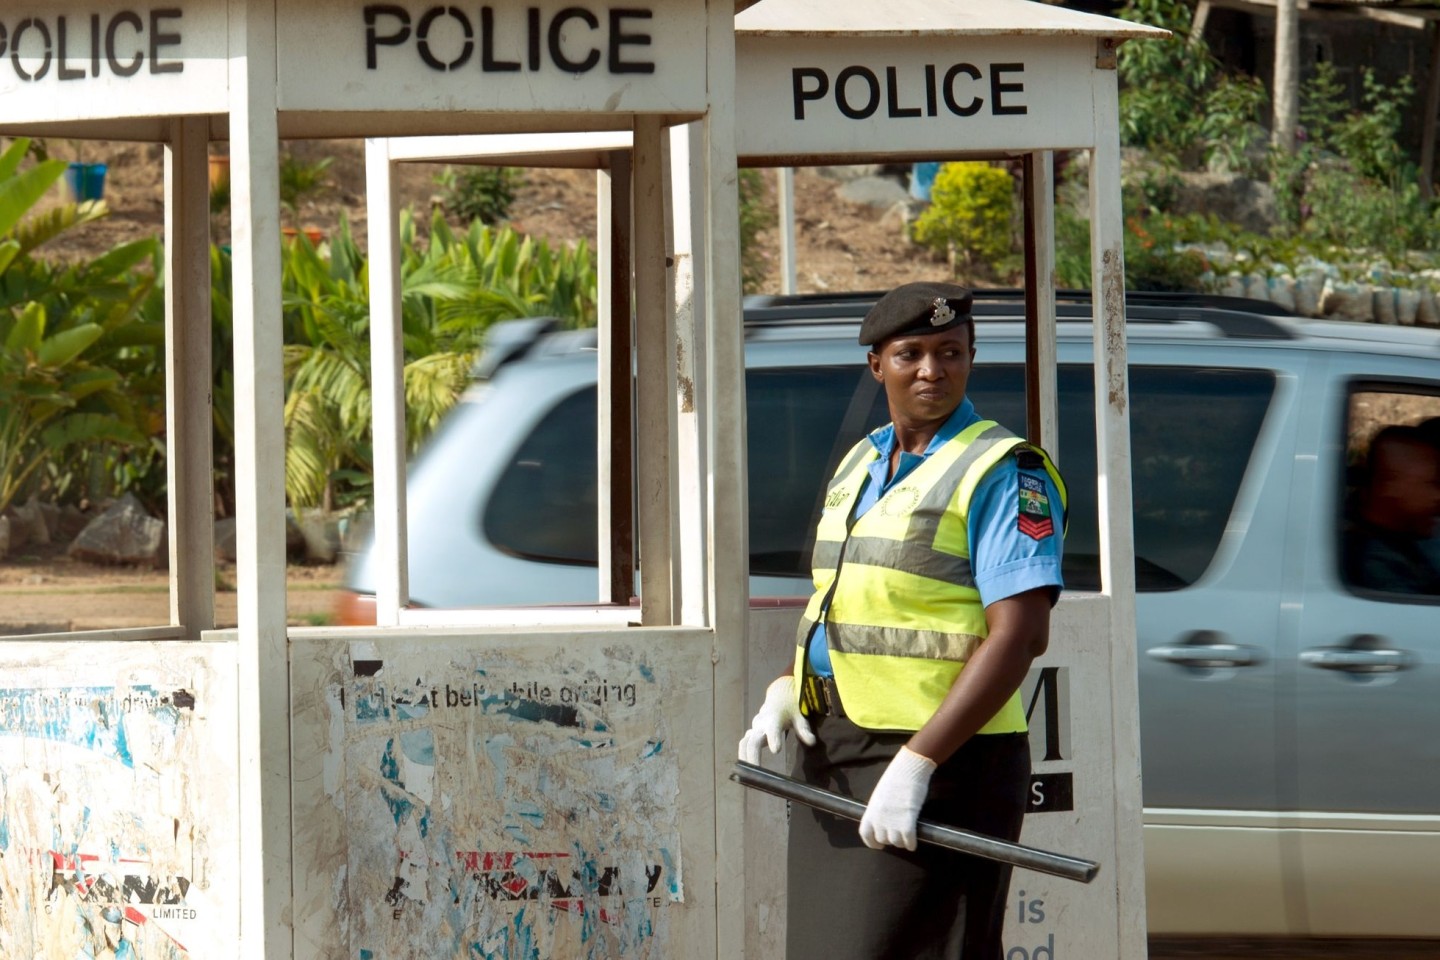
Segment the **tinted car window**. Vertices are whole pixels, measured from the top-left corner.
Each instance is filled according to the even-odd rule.
[[[1137,586],[1149,591],[1178,589],[1196,581],[1208,566],[1221,539],[1274,388],[1269,372],[1188,367],[1131,367],[1131,416]],[[747,373],[751,573],[808,578],[808,559],[823,486],[845,451],[865,432],[889,420],[883,394],[864,366],[752,370]],[[595,419],[594,388],[575,392],[550,411],[519,449],[488,503],[483,522],[487,537],[500,549],[537,560],[594,564],[597,558]],[[1058,372],[1061,430],[1059,458],[1070,489],[1070,520],[1066,543],[1065,583],[1074,590],[1099,588],[1092,374],[1089,366],[1063,365]],[[990,365],[974,369],[968,391],[979,412],[1018,433],[1024,430],[1023,372],[1020,366]]]
[[[519,447],[488,501],[483,520],[485,535],[498,549],[531,559],[594,565],[598,563],[597,418],[596,389],[592,387],[572,393],[551,409]]]
[[[1130,367],[1132,474],[1137,589],[1144,591],[1176,590],[1195,582],[1206,570],[1221,540],[1274,388],[1274,376],[1266,371],[1184,367]],[[1098,531],[1093,376],[1090,366],[1062,365],[1058,372],[1060,424],[1059,461],[1069,489],[1069,526],[1066,538],[1064,575],[1068,589],[1098,590]],[[1025,419],[1022,367],[993,365],[974,369],[968,391],[979,413],[1023,434]]]
[[[1346,458],[1341,489],[1338,570],[1349,591],[1371,600],[1407,603],[1440,603],[1440,519],[1436,512],[1440,499],[1436,462],[1440,455],[1440,397],[1415,383],[1352,382],[1344,427]]]

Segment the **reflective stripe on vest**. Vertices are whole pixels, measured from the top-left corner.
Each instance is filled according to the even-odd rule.
[[[969,558],[968,511],[974,491],[988,470],[1023,442],[992,421],[979,421],[942,446],[887,492],[847,532],[847,523],[877,452],[867,438],[846,455],[829,488],[818,527],[813,560],[815,593],[807,607],[798,636],[796,675],[804,668],[806,643],[827,597],[826,632],[832,666],[846,713],[856,724],[871,729],[916,730],[928,720],[988,631]],[[980,733],[1019,732],[1027,728],[1017,692]],[[1065,501],[1064,485],[1047,456],[1044,463]]]

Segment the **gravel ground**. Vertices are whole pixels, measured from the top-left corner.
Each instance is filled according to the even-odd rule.
[[[0,635],[152,626],[169,623],[169,584],[167,571],[126,567],[103,567],[75,562],[62,556],[0,562]],[[319,625],[332,622],[338,587],[342,574],[341,568],[292,566],[287,572],[287,613],[292,625]],[[224,627],[237,623],[234,568],[216,571],[216,625]]]

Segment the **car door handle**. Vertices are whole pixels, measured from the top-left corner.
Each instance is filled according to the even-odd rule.
[[[1309,666],[1358,674],[1371,674],[1390,673],[1408,669],[1414,665],[1414,658],[1408,651],[1382,646],[1386,641],[1382,638],[1367,634],[1353,637],[1341,645],[1307,649],[1300,653],[1300,661]]]
[[[1264,661],[1263,651],[1256,647],[1232,643],[1224,639],[1223,635],[1213,631],[1196,631],[1186,636],[1179,645],[1151,647],[1146,652],[1152,659],[1197,668],[1218,668],[1256,665]]]

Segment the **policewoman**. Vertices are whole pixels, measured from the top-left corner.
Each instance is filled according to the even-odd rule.
[[[791,809],[788,858],[788,959],[1000,960],[1010,867],[916,842],[919,817],[1011,840],[1019,837],[1031,770],[1024,709],[1017,691],[1034,658],[1047,648],[1050,612],[1060,593],[1065,486],[1046,454],[979,415],[965,395],[975,353],[971,293],[954,284],[911,283],[891,290],[866,315],[860,333],[872,374],[885,391],[892,422],[863,438],[842,460],[828,488],[816,535],[813,594],[801,623],[793,667],[773,683],[740,746],[740,759],[759,763],[762,743],[778,753],[789,730],[799,739],[795,777],[869,802],[860,826],[796,804]]]

